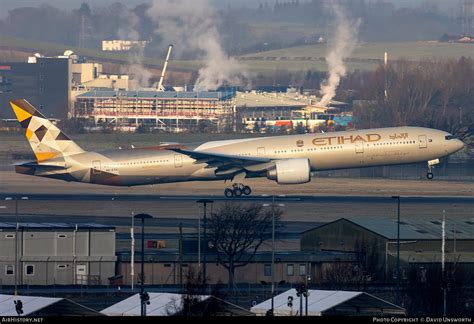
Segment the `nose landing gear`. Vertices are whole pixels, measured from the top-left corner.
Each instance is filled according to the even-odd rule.
[[[243,195],[250,195],[252,191],[250,187],[240,183],[234,183],[231,188],[226,188],[224,191],[224,195],[228,198],[236,197],[240,197]]]
[[[434,175],[432,171],[435,165],[439,163],[439,159],[434,159],[436,160],[431,160],[427,162],[428,164],[428,171],[426,175],[427,179],[431,180],[432,179],[434,178]]]

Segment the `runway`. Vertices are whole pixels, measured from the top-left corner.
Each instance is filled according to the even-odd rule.
[[[65,222],[77,222],[94,217],[98,220],[104,217],[129,217],[133,214],[147,213],[159,219],[197,219],[203,215],[202,206],[195,201],[205,198],[213,200],[214,204],[208,207],[214,210],[229,202],[242,203],[269,204],[274,198],[283,211],[282,219],[286,221],[303,222],[326,222],[341,218],[366,218],[395,217],[397,212],[397,200],[390,197],[401,196],[401,213],[403,217],[430,219],[440,219],[444,208],[447,217],[466,219],[474,219],[474,183],[468,182],[413,180],[363,179],[345,178],[316,178],[308,184],[283,186],[266,179],[250,179],[245,183],[251,185],[253,192],[251,196],[243,198],[225,198],[222,193],[222,189],[230,185],[223,182],[196,182],[125,188],[66,182],[16,174],[12,172],[0,172],[0,216],[14,215],[16,207],[19,215],[28,215],[35,222],[35,215],[52,216]],[[20,197],[16,205],[15,200],[5,201],[5,197]]]
[[[39,201],[125,201],[129,202],[164,201],[186,201],[195,202],[202,199],[209,199],[215,202],[232,202],[236,201],[243,202],[272,202],[273,200],[277,202],[292,202],[337,203],[341,202],[366,203],[383,202],[393,198],[393,196],[386,197],[368,196],[304,196],[294,195],[290,196],[282,195],[257,195],[229,198],[222,196],[213,196],[209,195],[203,196],[191,195],[181,196],[159,195],[126,195],[74,194],[37,194],[19,195],[15,193],[5,193],[0,196],[0,200],[8,200],[8,197],[25,197],[24,199]],[[440,196],[401,196],[404,202],[414,203],[452,204],[459,203],[474,203],[474,197]]]

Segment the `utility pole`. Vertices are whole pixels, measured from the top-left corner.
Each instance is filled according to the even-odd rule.
[[[445,211],[443,208],[442,232],[442,244],[441,248],[442,256],[441,254],[442,259],[441,261],[442,271],[442,275],[443,295],[443,316],[446,317],[447,310],[446,299],[446,284],[447,286],[445,271],[445,220]]]
[[[131,277],[131,287],[132,293],[134,290],[134,260],[135,246],[134,227],[134,212],[132,212],[132,225],[130,230],[131,236],[131,273],[130,271]]]
[[[145,219],[151,219],[152,217],[151,215],[145,214],[138,214],[133,218],[137,218],[141,219],[142,230],[141,237],[141,284],[140,291],[141,311],[141,315],[142,317],[146,316],[146,304],[149,304],[149,296],[148,294],[144,292],[144,282],[145,278],[144,269],[144,261],[145,263],[144,256],[144,223]]]
[[[388,60],[388,53],[386,52],[384,52],[384,97],[386,101],[388,98],[388,89],[387,91],[388,83],[388,78],[387,74],[388,68],[387,70]]]
[[[397,273],[396,284],[396,304],[400,306],[400,196],[392,196],[392,198],[396,198],[397,200],[397,270],[396,275]]]
[[[206,285],[207,279],[207,251],[208,245],[206,229],[207,229],[207,204],[212,204],[214,200],[206,199],[201,199],[195,202],[203,204],[204,211],[203,224],[203,238],[205,245],[204,243],[203,256],[203,284]],[[199,244],[199,249],[200,247],[200,242]]]
[[[182,223],[179,223],[179,278],[180,292],[183,293],[183,285],[182,264],[183,247],[182,240],[183,242]]]
[[[16,222],[15,229],[15,279],[15,285],[14,292],[15,298],[17,297],[18,293],[17,284],[18,286],[18,274],[20,270],[19,268],[18,259],[18,235],[19,231],[18,214],[18,199],[19,198],[15,197],[15,224]]]
[[[274,314],[274,306],[275,284],[275,279],[274,275],[275,269],[274,270],[275,250],[275,196],[273,193],[272,198],[272,202],[271,206],[272,210],[272,243],[271,264],[271,316],[275,315]],[[266,204],[263,204],[264,207],[268,207],[270,205]],[[286,205],[282,204],[279,204],[280,207],[284,207]]]
[[[272,199],[272,248],[271,269],[271,281],[272,279],[271,288],[271,309],[272,317],[274,314],[274,300],[275,290],[274,265],[274,259],[275,259],[274,255],[275,249],[274,245],[275,237],[275,213],[274,209],[275,205],[275,197],[273,194]]]
[[[305,286],[305,316],[308,316],[308,298],[310,293],[309,292],[309,282],[311,281],[311,277],[310,275],[306,275]]]

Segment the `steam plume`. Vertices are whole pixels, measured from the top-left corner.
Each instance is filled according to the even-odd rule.
[[[350,22],[343,8],[339,3],[333,0],[328,3],[329,9],[334,12],[335,20],[335,24],[337,28],[334,35],[334,41],[331,46],[329,52],[326,56],[326,60],[328,65],[328,78],[321,83],[321,87],[322,99],[318,104],[326,107],[335,96],[337,87],[340,83],[341,77],[345,76],[347,71],[343,60],[351,55],[357,43],[357,34],[360,23],[358,21],[354,22]]]
[[[219,35],[216,26],[217,14],[215,10],[208,0],[195,0],[191,1],[175,0],[154,0],[152,5],[147,13],[155,23],[159,23],[156,31],[165,43],[177,44],[176,49],[178,53],[184,51],[195,54],[205,62],[205,66],[199,70],[199,75],[193,90],[198,91],[215,89],[226,83],[235,84],[240,84],[243,78],[248,78],[248,72],[234,59],[228,56],[223,49],[219,40]]]
[[[135,81],[136,81],[133,87],[149,87],[150,79],[152,75],[143,65],[144,51],[143,47],[139,46],[139,47],[132,50],[130,55],[128,58],[128,63],[129,63],[125,69],[126,73],[134,76]],[[139,22],[139,18],[137,15],[130,11],[124,19],[127,23],[127,25],[120,28],[118,32],[119,39],[134,40],[141,40],[139,34],[137,30],[137,26]]]

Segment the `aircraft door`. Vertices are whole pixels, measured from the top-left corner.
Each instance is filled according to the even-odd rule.
[[[265,147],[258,147],[257,150],[257,156],[264,156],[265,154]]]
[[[101,172],[101,161],[99,160],[95,160],[93,161],[92,162],[93,174],[100,174]]]
[[[355,142],[355,152],[358,153],[364,153],[364,141],[359,140]]]
[[[427,136],[425,135],[419,135],[419,147],[420,149],[427,148]]]
[[[183,166],[182,155],[178,154],[175,154],[174,157],[174,162],[175,168],[178,168]]]

